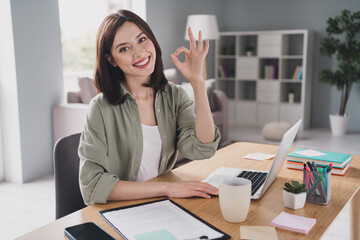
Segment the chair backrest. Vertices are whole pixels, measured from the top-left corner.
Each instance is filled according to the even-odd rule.
[[[84,203],[80,190],[79,183],[79,162],[78,149],[80,138],[80,133],[79,133],[64,137],[57,141],[55,145],[53,155],[54,163],[56,203],[56,219],[57,219],[76,211],[86,206]]]

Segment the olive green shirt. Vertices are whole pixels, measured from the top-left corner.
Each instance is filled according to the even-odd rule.
[[[127,96],[125,102],[119,105],[113,105],[108,102],[102,93],[93,98],[89,105],[84,129],[81,135],[79,148],[80,166],[79,178],[81,191],[84,201],[87,205],[97,203],[106,203],[109,195],[119,180],[136,181],[140,167],[143,149],[143,138],[140,117],[136,101],[130,93],[121,85],[121,89]],[[215,127],[216,138],[214,142],[203,144],[195,137],[195,111],[194,104],[188,97],[183,89],[179,86],[169,82],[163,91],[158,91],[155,96],[155,112],[159,131],[162,141],[162,153],[159,166],[159,176],[171,170],[174,166],[177,158],[178,150],[188,159],[204,159],[212,157],[217,149],[220,138],[219,130]]]

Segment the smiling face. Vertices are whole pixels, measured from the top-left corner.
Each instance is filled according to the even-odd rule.
[[[147,77],[147,81],[154,70],[156,58],[156,51],[153,43],[141,29],[134,23],[128,21],[123,24],[117,31],[111,49],[111,56],[107,56],[109,62],[115,67],[117,66],[123,71],[126,78],[127,79],[135,77]]]

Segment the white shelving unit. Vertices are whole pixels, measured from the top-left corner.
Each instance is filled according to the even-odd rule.
[[[273,121],[287,121],[294,124],[299,118],[303,118],[303,128],[308,128],[310,119],[310,93],[312,60],[313,38],[313,33],[307,30],[282,30],[280,31],[225,32],[220,32],[220,39],[216,41],[216,52],[215,56],[216,88],[224,91],[229,99],[230,124],[234,125],[253,126],[261,127],[268,122]],[[251,46],[255,49],[251,56],[246,55],[245,47]],[[291,89],[294,93],[294,102],[289,102],[289,93]],[[297,68],[302,67],[302,75],[295,74]]]

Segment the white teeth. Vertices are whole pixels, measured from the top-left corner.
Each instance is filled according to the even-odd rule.
[[[142,66],[148,63],[149,59],[150,58],[147,58],[141,62],[137,64],[134,64],[134,66]]]

